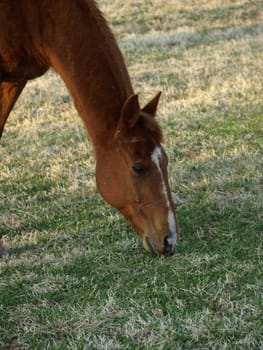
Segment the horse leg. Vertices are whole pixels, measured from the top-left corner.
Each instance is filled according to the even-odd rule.
[[[17,82],[0,82],[0,139],[7,119],[9,114],[11,111],[16,101],[23,89],[26,84],[26,81],[21,81]]]
[[[0,82],[0,139],[2,134],[6,120],[16,101],[23,89],[26,84],[26,80],[21,82]],[[0,258],[3,257],[8,256],[8,253],[1,243],[1,240],[0,243]]]

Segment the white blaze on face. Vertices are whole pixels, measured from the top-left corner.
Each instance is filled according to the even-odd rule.
[[[166,200],[168,211],[168,222],[170,233],[169,243],[175,245],[177,242],[177,236],[175,219],[174,212],[172,207],[172,203],[170,203],[168,193],[168,188],[165,182],[163,173],[160,164],[160,159],[161,161],[163,155],[161,147],[156,147],[153,151],[151,155],[151,159],[152,161],[156,166],[159,172],[161,177],[161,181],[163,192],[164,195]]]

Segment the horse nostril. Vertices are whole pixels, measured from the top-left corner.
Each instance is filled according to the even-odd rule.
[[[168,236],[167,235],[164,239],[164,254],[168,255],[172,255],[174,252],[174,245],[170,243],[170,237]]]

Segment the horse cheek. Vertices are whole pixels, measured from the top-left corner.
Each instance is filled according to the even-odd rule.
[[[123,171],[118,167],[114,166],[114,162],[112,162],[112,157],[110,162],[104,158],[97,160],[96,169],[96,182],[98,190],[103,199],[109,204],[116,208],[119,208],[123,206],[125,202],[125,184],[123,176]]]

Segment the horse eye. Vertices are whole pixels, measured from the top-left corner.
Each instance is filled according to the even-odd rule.
[[[133,171],[138,175],[145,175],[146,171],[143,165],[138,163],[139,164],[134,164],[132,167]]]

